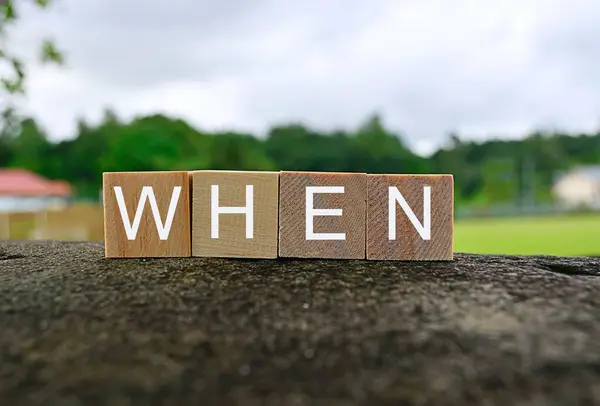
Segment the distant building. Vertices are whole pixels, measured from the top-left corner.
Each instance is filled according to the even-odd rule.
[[[600,210],[600,165],[593,165],[589,166],[584,166],[576,168],[564,174],[557,180],[552,189],[552,193],[559,202],[569,208],[585,207]]]
[[[0,212],[22,212],[33,211],[56,208],[67,205],[73,194],[71,186],[68,183],[60,181],[51,181],[29,171],[21,169],[0,169]]]

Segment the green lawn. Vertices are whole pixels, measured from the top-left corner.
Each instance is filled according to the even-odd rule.
[[[578,256],[595,255],[600,256],[600,215],[580,215],[576,216],[563,216],[532,218],[486,219],[455,220],[455,252],[494,254],[522,254],[526,255],[539,254],[567,256]]]

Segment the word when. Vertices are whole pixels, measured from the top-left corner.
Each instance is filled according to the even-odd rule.
[[[193,171],[189,172],[118,172],[103,174],[106,256],[114,258],[155,257],[308,258],[362,259],[377,260],[452,260],[453,254],[453,175],[420,175],[302,172]],[[132,222],[129,213],[133,208],[135,212]]]

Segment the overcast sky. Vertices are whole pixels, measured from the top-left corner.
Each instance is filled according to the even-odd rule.
[[[54,139],[72,137],[77,116],[96,121],[106,106],[112,106],[123,119],[138,114],[162,112],[187,119],[199,129],[238,129],[263,134],[271,124],[300,120],[317,128],[354,128],[372,112],[379,111],[389,127],[404,134],[408,143],[418,152],[426,153],[442,143],[451,130],[475,139],[490,135],[517,137],[534,128],[555,128],[588,131],[600,129],[600,0],[299,0],[61,0],[51,12],[26,12],[19,26],[12,33],[12,47],[29,56],[34,53],[37,40],[51,35],[67,53],[68,68],[59,69],[30,66],[29,92],[25,107],[39,119]]]

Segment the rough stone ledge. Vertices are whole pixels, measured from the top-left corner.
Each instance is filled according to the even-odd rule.
[[[160,404],[179,405],[253,405],[454,404],[458,405],[565,404],[600,403],[600,258],[586,258],[456,255],[456,261],[431,263],[318,260],[135,259],[111,260],[103,258],[103,244],[43,242],[0,242],[0,404],[116,405]]]

